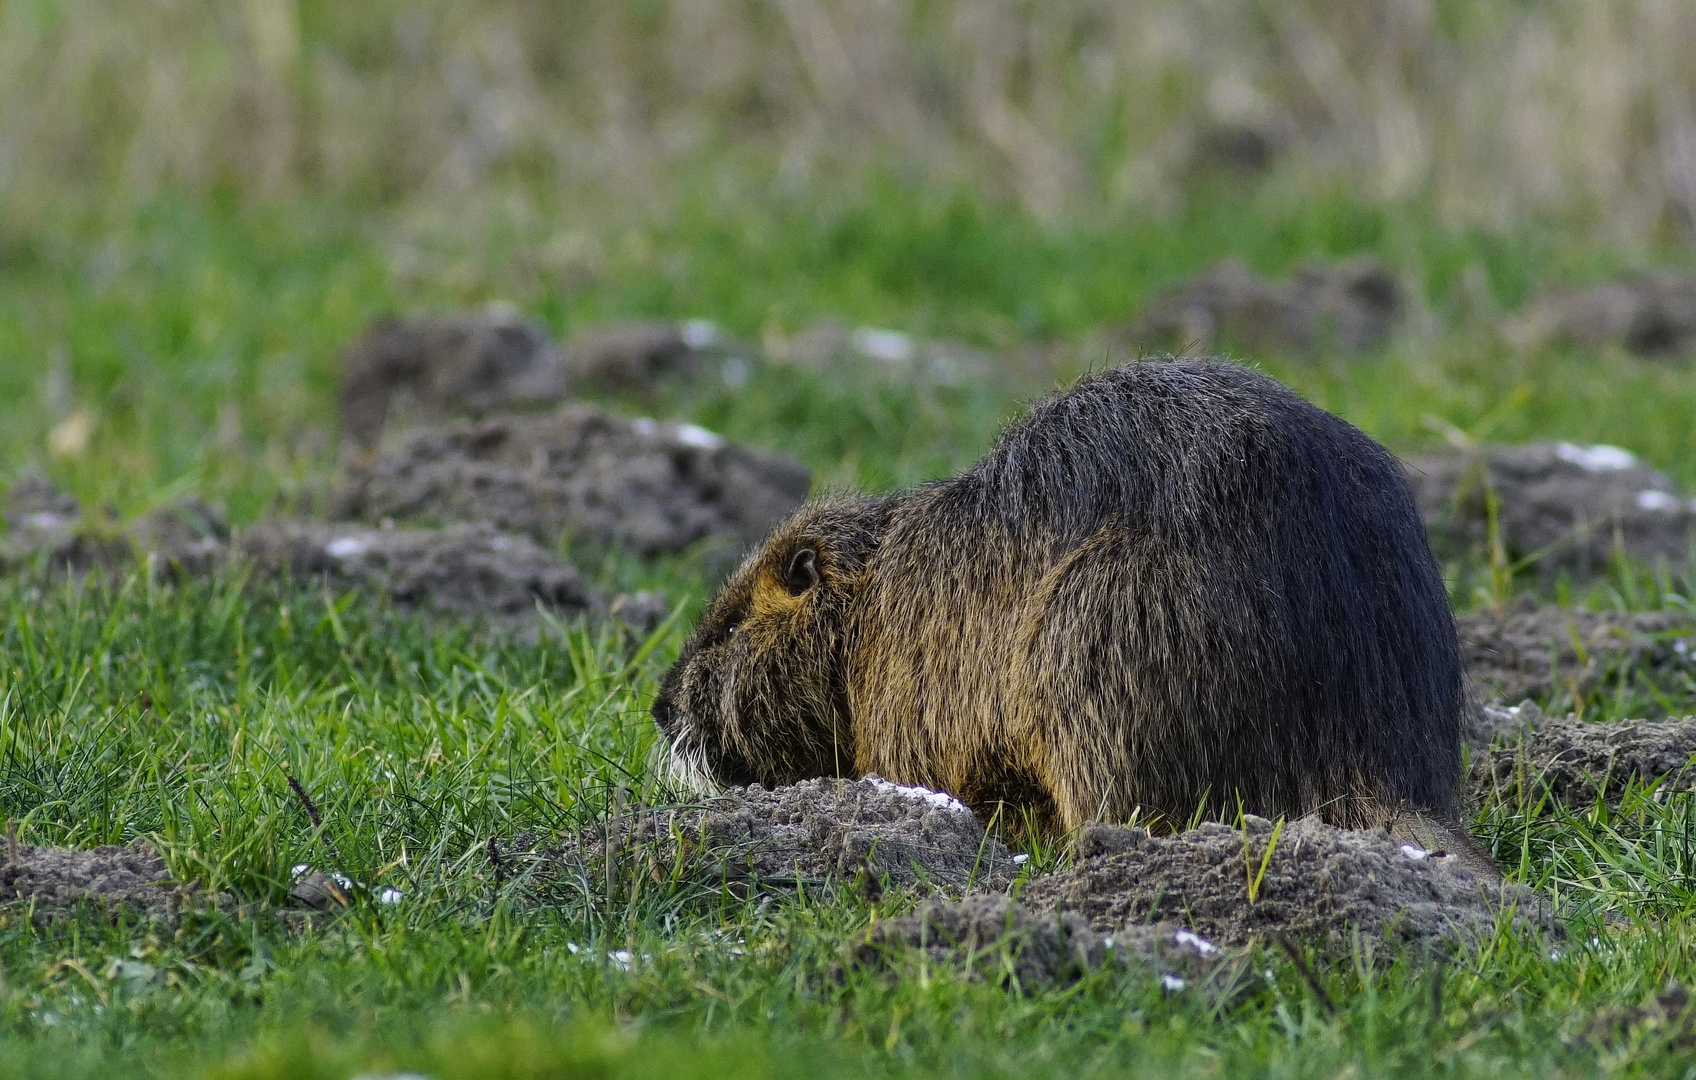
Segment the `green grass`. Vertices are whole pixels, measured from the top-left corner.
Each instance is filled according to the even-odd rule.
[[[612,553],[590,571],[607,583],[660,584],[686,605],[682,620],[642,644],[596,630],[557,628],[528,644],[415,621],[360,599],[222,581],[196,584],[0,581],[0,812],[31,842],[88,845],[154,837],[178,875],[234,892],[242,908],[193,916],[174,929],[86,917],[38,925],[15,907],[0,914],[0,1072],[24,1076],[345,1076],[413,1069],[433,1077],[1264,1075],[1268,1076],[1683,1074],[1692,1028],[1616,1023],[1670,980],[1696,984],[1696,800],[1629,796],[1621,809],[1484,806],[1476,829],[1517,879],[1546,890],[1575,923],[1563,947],[1503,932],[1476,954],[1438,963],[1361,941],[1350,958],[1316,962],[1323,998],[1281,952],[1259,954],[1239,997],[1168,993],[1137,971],[1100,970],[1066,991],[1014,991],[916,961],[892,978],[836,971],[841,947],[874,916],[861,898],[805,895],[765,906],[677,886],[630,894],[586,882],[497,881],[484,844],[525,831],[545,838],[604,814],[613,799],[651,795],[649,700],[706,587],[688,558],[646,567]],[[549,270],[530,231],[492,226],[453,239],[325,203],[250,209],[174,196],[113,220],[39,222],[0,253],[0,476],[35,463],[85,497],[129,515],[184,489],[209,493],[241,520],[309,499],[331,468],[335,353],[374,313],[511,300],[559,332],[624,315],[708,316],[750,340],[830,314],[1011,349],[1045,337],[1076,344],[1163,285],[1231,253],[1279,273],[1312,256],[1374,250],[1417,285],[1430,327],[1360,361],[1265,359],[1266,368],[1403,451],[1437,441],[1437,421],[1505,440],[1541,435],[1621,443],[1696,487],[1696,380],[1686,367],[1563,352],[1518,356],[1496,343],[1461,282],[1482,277],[1490,304],[1513,306],[1544,285],[1604,278],[1628,258],[1540,237],[1448,233],[1417,207],[1381,210],[1347,200],[1199,199],[1185,212],[1043,227],[994,203],[882,184],[841,199],[686,200],[670,216],[606,236],[607,261],[588,277]],[[802,456],[827,484],[885,487],[948,473],[977,458],[1004,420],[1051,381],[1110,359],[1074,345],[1053,367],[997,385],[921,390],[773,369],[740,388],[704,385],[639,405]],[[325,864],[326,837],[353,878],[404,892],[399,905],[365,903],[324,929],[300,933],[272,916],[296,863]],[[1680,603],[1685,583],[1624,572],[1580,599],[1631,608]],[[1691,712],[1693,694],[1626,683],[1597,707],[1615,717],[1652,701]],[[78,407],[97,420],[86,452],[50,457],[47,432]],[[323,837],[287,789],[294,775],[325,810]],[[1457,603],[1476,597],[1457,567]]]

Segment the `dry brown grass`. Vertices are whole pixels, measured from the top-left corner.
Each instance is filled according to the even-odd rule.
[[[1689,0],[715,0],[635,0],[606,4],[559,0],[361,0],[45,0],[0,4],[0,188],[14,213],[72,191],[103,197],[171,185],[222,186],[262,197],[302,190],[452,207],[479,193],[600,194],[639,204],[667,197],[677,176],[729,163],[775,169],[786,184],[805,187],[884,168],[1005,191],[1043,217],[1088,208],[1178,204],[1221,134],[1249,127],[1280,147],[1278,180],[1299,190],[1339,182],[1377,199],[1430,198],[1447,219],[1500,226],[1553,217],[1617,244],[1644,245],[1692,234],[1696,205],[1696,10]]]

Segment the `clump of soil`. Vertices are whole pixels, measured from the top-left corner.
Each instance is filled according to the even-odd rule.
[[[1691,693],[1691,677],[1696,674],[1696,616],[1671,612],[1602,612],[1551,606],[1524,605],[1502,612],[1474,611],[1456,616],[1464,663],[1475,699],[1483,702],[1566,701],[1585,698],[1603,687],[1634,680],[1663,693]]]
[[[86,850],[0,842],[0,903],[22,902],[33,905],[39,917],[91,906],[109,911],[128,909],[155,917],[173,914],[192,893],[173,879],[158,853],[141,841],[127,847],[109,846]]]
[[[1488,558],[1490,495],[1495,495],[1498,536],[1510,562],[1533,561],[1540,572],[1602,573],[1611,566],[1618,551],[1641,560],[1668,559],[1681,567],[1690,556],[1691,532],[1696,526],[1696,501],[1678,492],[1668,478],[1618,447],[1539,442],[1432,454],[1409,460],[1406,470],[1422,514],[1439,550]]]
[[[351,466],[335,498],[335,516],[375,523],[387,520],[434,523],[481,520],[552,544],[566,536],[624,545],[648,555],[679,551],[709,537],[740,550],[751,545],[804,501],[810,486],[809,470],[790,459],[741,447],[693,425],[621,418],[584,404],[569,404],[545,415],[502,417],[415,430],[372,459]]]
[[[386,529],[300,520],[266,521],[239,532],[232,546],[231,556],[252,565],[261,576],[321,578],[340,588],[361,588],[386,596],[400,609],[444,617],[513,620],[533,618],[539,607],[563,618],[614,614],[630,625],[651,626],[665,615],[663,600],[648,593],[610,600],[586,586],[575,566],[525,536],[504,533],[486,524],[455,524],[439,529],[409,528]]]
[[[917,951],[932,963],[962,963],[981,976],[1026,990],[1073,983],[1090,971],[1112,962],[1133,964],[1158,975],[1169,990],[1227,982],[1242,968],[1238,951],[1223,949],[1174,923],[1125,927],[1110,935],[1099,934],[1077,913],[1062,910],[1039,915],[1006,895],[972,894],[957,900],[927,900],[909,915],[873,924],[862,937],[844,947],[844,965],[867,970],[887,970]]]
[[[873,777],[861,780],[815,779],[771,790],[755,785],[731,790],[696,805],[634,809],[572,836],[550,859],[546,875],[605,880],[609,867],[660,881],[721,880],[756,889],[870,880],[874,885],[957,893],[973,888],[1006,889],[1018,867],[1001,841],[986,831],[969,809],[946,795],[892,784]]]
[[[1481,802],[1493,797],[1532,803],[1546,794],[1554,801],[1572,807],[1590,806],[1600,799],[1617,799],[1628,782],[1660,783],[1658,791],[1669,792],[1696,789],[1696,716],[1659,721],[1627,720],[1584,724],[1571,716],[1559,720],[1543,716],[1536,706],[1528,703],[1508,709],[1485,709],[1489,741],[1473,755],[1469,781],[1475,798]]]
[[[1022,901],[1039,915],[1061,910],[1082,914],[1097,932],[1115,932],[1129,926],[1176,921],[1215,943],[1243,944],[1256,937],[1285,935],[1346,948],[1351,927],[1373,938],[1410,942],[1467,941],[1490,931],[1509,908],[1517,928],[1562,932],[1544,903],[1529,890],[1471,870],[1459,855],[1439,855],[1375,831],[1345,832],[1306,818],[1289,823],[1277,840],[1251,903],[1248,882],[1258,874],[1275,829],[1272,822],[1249,816],[1243,829],[1213,823],[1170,836],[1155,836],[1142,829],[1105,826],[1090,827],[1078,840],[1072,869],[1030,882]]]
[[[703,351],[718,341],[716,330],[703,323],[680,324],[656,321],[632,321],[587,329],[572,338],[565,351],[565,368],[571,388],[607,391],[647,392],[663,381],[695,377],[703,366]]]
[[[40,563],[50,572],[128,571],[141,563],[168,580],[206,577],[227,566],[240,566],[259,578],[318,579],[338,589],[359,589],[388,597],[400,610],[456,619],[486,618],[497,625],[529,624],[541,609],[560,618],[613,618],[639,631],[655,627],[668,611],[664,598],[650,592],[608,597],[588,587],[574,565],[523,535],[504,533],[487,524],[456,523],[442,528],[381,528],[298,519],[272,519],[233,533],[215,509],[193,496],[156,509],[122,529],[99,529],[86,525],[76,501],[61,497],[54,504],[64,525],[12,533],[0,555],[0,570]],[[30,477],[27,490],[40,498],[42,485]]]
[[[1201,277],[1155,297],[1135,322],[1112,335],[1117,346],[1141,352],[1212,354],[1228,347],[1246,352],[1312,356],[1332,348],[1353,355],[1380,348],[1403,319],[1407,305],[1402,288],[1392,273],[1373,259],[1358,256],[1335,264],[1310,263],[1287,281],[1262,279],[1235,258],[1221,262]]]
[[[25,471],[9,488],[4,501],[4,518],[8,532],[16,537],[52,536],[73,530],[82,520],[82,507],[77,499],[59,490],[48,478],[37,472]]]
[[[38,564],[53,572],[83,573],[100,570],[124,571],[140,560],[147,560],[164,573],[196,575],[210,572],[220,559],[230,533],[219,514],[205,502],[192,496],[159,507],[124,527],[111,522],[91,519],[77,499],[62,492],[39,474],[26,473],[16,481],[6,496],[8,533],[0,541],[0,572]]]
[[[407,319],[386,318],[376,321],[342,354],[339,402],[344,433],[358,444],[373,445],[391,419],[402,418],[409,422],[431,422],[462,415],[476,416],[560,401],[568,390],[563,353],[540,325],[496,307],[481,314]]]
[[[1674,358],[1696,355],[1696,276],[1666,274],[1637,276],[1584,289],[1558,292],[1530,306],[1506,326],[1505,337],[1523,348],[1537,348],[1556,343],[1593,347],[1615,345],[1647,357]]]
[[[1603,1010],[1590,1017],[1582,1026],[1579,1033],[1588,1041],[1602,1043],[1624,1043],[1646,1030],[1653,1031],[1664,1044],[1687,1053],[1696,1048],[1696,1005],[1688,989],[1675,981],[1668,981],[1660,992],[1650,994],[1636,1006],[1617,1005]]]

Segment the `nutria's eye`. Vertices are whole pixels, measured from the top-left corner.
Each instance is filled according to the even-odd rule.
[[[791,596],[799,596],[819,584],[820,578],[817,566],[816,552],[810,548],[802,548],[793,555],[785,572],[783,584]]]

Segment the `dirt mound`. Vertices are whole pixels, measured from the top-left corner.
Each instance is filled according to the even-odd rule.
[[[387,423],[397,419],[414,423],[467,415],[480,416],[509,409],[557,402],[566,395],[567,379],[563,354],[542,327],[501,308],[474,315],[377,320],[344,353],[340,362],[339,402],[344,433],[359,444],[374,444]]]
[[[696,426],[617,417],[585,404],[570,404],[545,415],[497,418],[413,431],[373,459],[351,467],[335,499],[336,516],[376,523],[385,519],[439,524],[457,521],[486,521],[500,528],[525,532],[550,545],[566,535],[624,545],[648,555],[678,551],[710,537],[739,551],[750,546],[805,499],[811,482],[807,468],[789,459],[740,447]]]
[[[300,520],[266,521],[241,531],[232,544],[231,555],[251,565],[262,576],[286,575],[296,579],[320,578],[339,588],[362,588],[387,597],[401,610],[458,618],[480,617],[503,621],[531,619],[539,607],[561,618],[615,614],[630,625],[651,626],[664,616],[664,602],[650,593],[610,600],[587,587],[573,565],[524,536],[504,533],[486,524],[457,524],[438,529],[406,528],[383,529]]]
[[[1006,889],[1018,869],[1013,856],[963,805],[944,794],[892,784],[874,777],[861,780],[818,779],[770,790],[757,785],[729,790],[697,805],[636,809],[571,837],[550,859],[546,875],[605,880],[610,860],[615,869],[662,881],[722,880],[757,888],[851,882],[865,876],[882,885],[960,893],[970,888]]]
[[[1503,909],[1518,908],[1511,916],[1521,929],[1561,930],[1542,902],[1530,891],[1467,869],[1459,855],[1440,855],[1375,832],[1348,832],[1306,818],[1287,824],[1267,858],[1275,825],[1249,816],[1245,830],[1213,823],[1170,836],[1156,836],[1140,829],[1097,825],[1079,837],[1072,869],[1030,882],[1022,901],[1039,915],[1061,910],[1082,914],[1097,932],[1115,932],[1129,926],[1176,921],[1211,941],[1242,945],[1254,937],[1289,935],[1346,948],[1351,926],[1374,938],[1386,937],[1405,942],[1463,941],[1494,928]],[[1248,885],[1252,877],[1260,879],[1252,902]]]
[[[719,341],[716,329],[701,321],[685,324],[654,321],[635,321],[590,328],[571,338],[564,355],[567,378],[573,390],[582,389],[646,392],[662,381],[696,376],[703,366],[704,352]]]
[[[0,550],[0,571],[39,565],[50,573],[127,572],[143,564],[157,577],[176,581],[204,577],[235,564],[261,580],[285,576],[299,580],[316,579],[338,589],[359,589],[388,597],[400,610],[456,619],[485,618],[498,625],[530,624],[540,608],[561,619],[610,617],[639,630],[652,629],[669,611],[664,598],[648,592],[608,598],[587,586],[575,566],[523,535],[504,533],[486,524],[454,524],[441,528],[381,528],[298,519],[272,519],[233,533],[215,509],[193,496],[158,508],[121,529],[89,527],[74,500],[58,499],[52,526],[28,528],[10,534]],[[41,497],[41,486],[31,477],[27,491]]]
[[[87,906],[110,910],[124,908],[159,917],[176,911],[192,892],[173,880],[159,854],[142,841],[127,847],[109,846],[88,850],[28,845],[0,840],[0,903],[31,903],[40,917]]]
[[[1616,798],[1627,782],[1659,782],[1661,792],[1696,790],[1696,716],[1659,721],[1627,720],[1583,724],[1571,715],[1561,720],[1544,716],[1532,703],[1508,708],[1489,707],[1484,710],[1482,749],[1474,752],[1469,778],[1474,797],[1480,801],[1492,798],[1534,802],[1544,794],[1567,807],[1582,808],[1604,798]]]
[[[82,508],[78,499],[61,491],[45,475],[32,471],[26,471],[19,476],[8,490],[4,502],[4,520],[9,533],[18,536],[51,536],[74,529],[81,522]]]
[[[1668,478],[1618,447],[1539,442],[1426,455],[1408,460],[1407,475],[1437,548],[1453,553],[1467,552],[1487,558],[1489,491],[1495,494],[1499,537],[1510,561],[1532,560],[1540,572],[1604,573],[1612,563],[1620,543],[1626,555],[1643,560],[1666,559],[1682,567],[1690,557],[1691,531],[1696,527],[1696,501],[1676,491]]]
[[[1356,257],[1334,264],[1309,263],[1287,281],[1261,279],[1235,258],[1221,262],[1201,277],[1156,296],[1133,324],[1109,335],[1116,346],[1142,353],[1214,354],[1228,347],[1249,354],[1315,355],[1332,348],[1353,355],[1380,347],[1403,318],[1407,304],[1401,286],[1388,270],[1370,257]]]
[[[996,894],[973,894],[957,900],[927,900],[909,915],[875,924],[844,949],[844,965],[869,970],[887,970],[917,951],[933,964],[960,963],[986,978],[1027,990],[1074,982],[1089,971],[1112,962],[1134,964],[1158,975],[1168,989],[1178,990],[1190,985],[1215,986],[1241,972],[1241,963],[1236,951],[1223,949],[1174,923],[1126,927],[1111,935],[1097,934],[1083,917],[1073,912],[1055,912],[1039,916],[1009,897]]]
[[[1689,693],[1689,680],[1696,670],[1696,616],[1667,611],[1627,613],[1529,605],[1513,607],[1502,613],[1477,610],[1456,617],[1464,663],[1475,699],[1485,702],[1573,702],[1608,686],[1634,682],[1666,694]]]
[[[1503,332],[1510,342],[1523,348],[1537,348],[1559,343],[1591,347],[1617,345],[1643,356],[1673,358],[1696,355],[1696,276],[1667,274],[1637,276],[1589,288],[1558,292],[1533,304],[1508,323]]]
[[[39,565],[51,572],[84,573],[97,570],[125,571],[145,559],[165,573],[207,574],[217,563],[230,533],[218,512],[197,497],[188,497],[157,508],[125,526],[92,518],[74,497],[64,494],[39,474],[27,473],[13,484],[6,497],[8,531],[0,541],[0,572]]]

